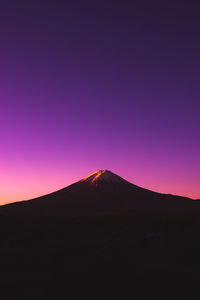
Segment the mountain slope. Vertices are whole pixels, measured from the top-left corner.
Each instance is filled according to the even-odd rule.
[[[137,288],[140,292],[146,289],[149,294],[148,287],[165,290],[170,282],[181,283],[181,287],[190,282],[195,283],[198,288],[200,260],[200,222],[197,222],[200,214],[199,202],[186,198],[152,192],[134,185],[109,171],[100,170],[74,184],[54,193],[32,200],[14,203],[0,207],[0,240],[1,244],[0,253],[2,258],[0,271],[1,279],[0,288],[5,288],[6,294],[10,285],[21,288],[20,295],[27,289],[29,297],[35,289],[34,299],[45,290],[49,296],[44,298],[53,299],[58,298],[58,291],[76,290],[94,287],[98,290],[112,288],[112,292],[118,288],[135,292]],[[18,294],[13,292],[13,298]],[[56,295],[52,296],[55,290]]]
[[[98,170],[85,178],[65,188],[50,194],[34,199],[27,201],[18,202],[6,205],[0,207],[0,213],[8,216],[28,218],[37,217],[56,217],[75,218],[92,216],[104,214],[113,214],[131,211],[135,211],[143,213],[165,213],[170,212],[190,210],[193,201],[187,198],[169,195],[160,194],[134,185],[108,170]]]

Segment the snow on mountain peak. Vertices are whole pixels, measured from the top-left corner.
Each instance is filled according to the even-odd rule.
[[[99,170],[82,179],[81,181],[83,182],[87,182],[93,184],[97,184],[101,182],[108,183],[121,183],[126,181],[117,175],[108,170],[104,169],[105,170]]]

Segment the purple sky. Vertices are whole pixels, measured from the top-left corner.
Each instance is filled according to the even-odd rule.
[[[0,135],[1,139],[0,156],[0,203],[32,198],[64,187],[99,169],[108,169],[136,184],[160,192],[184,195],[194,198],[200,198],[200,141],[199,137],[200,127],[199,115],[200,111],[200,38],[200,6],[191,2],[187,4],[180,3],[164,4],[164,1],[79,1],[11,1],[7,0],[0,3],[0,35],[1,39],[0,56],[1,75],[0,86]]]

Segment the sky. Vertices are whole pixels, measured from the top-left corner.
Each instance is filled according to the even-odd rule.
[[[57,190],[75,182],[99,169],[108,169],[137,185],[159,192],[188,196],[194,199],[200,198],[200,141],[199,137],[200,127],[199,113],[200,109],[200,38],[200,5],[191,1],[182,2],[178,1],[76,1],[30,1],[1,0],[0,5],[0,142],[0,204],[33,198]]]

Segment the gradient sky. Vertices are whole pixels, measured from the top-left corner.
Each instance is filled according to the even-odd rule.
[[[0,195],[0,204],[32,198],[59,189],[76,181],[99,169],[108,169],[136,184],[156,191],[200,198],[200,83],[200,8],[198,3],[174,1],[170,4],[165,1],[68,1],[5,1],[1,0],[0,7],[0,76]]]

